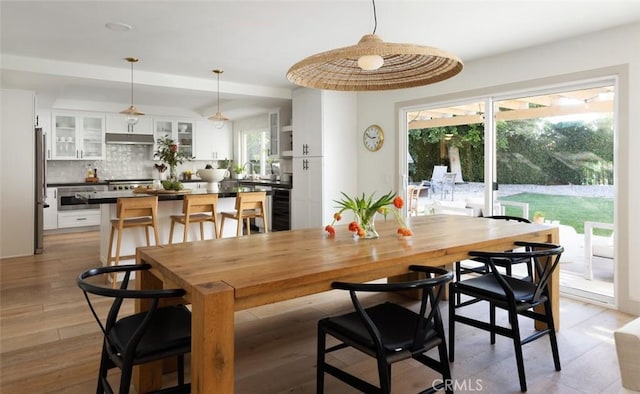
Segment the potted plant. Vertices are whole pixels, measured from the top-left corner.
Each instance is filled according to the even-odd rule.
[[[232,167],[235,179],[242,179],[244,178],[243,171],[244,173],[244,169],[243,166],[237,164],[233,164]]]
[[[541,224],[544,223],[544,212],[540,211],[536,211],[533,215],[533,222]]]

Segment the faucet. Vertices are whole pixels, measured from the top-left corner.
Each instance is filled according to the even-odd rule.
[[[243,165],[243,170],[246,170],[247,163],[250,167],[251,172],[247,174],[253,178],[254,168],[254,164],[249,161],[248,161],[244,164]]]

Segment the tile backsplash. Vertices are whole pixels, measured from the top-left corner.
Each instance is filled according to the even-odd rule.
[[[47,162],[48,167],[47,178],[48,183],[75,182],[83,181],[89,169],[97,169],[98,178],[103,180],[114,179],[157,179],[159,175],[154,166],[160,160],[152,160],[153,150],[152,145],[124,145],[106,144],[106,160],[72,160],[51,160]],[[188,169],[194,171],[203,167],[210,162],[195,160],[186,162],[178,166],[178,174]]]

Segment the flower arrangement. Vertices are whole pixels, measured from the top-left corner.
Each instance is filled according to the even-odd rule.
[[[182,184],[178,181],[177,176],[176,168],[178,164],[182,164],[186,160],[192,160],[187,155],[179,150],[177,145],[170,137],[163,137],[158,140],[158,148],[154,155],[169,166],[169,179],[163,182],[163,187],[168,190],[182,190]],[[161,168],[162,166],[155,165],[157,169]]]
[[[394,193],[390,192],[374,200],[373,194],[366,198],[363,192],[361,197],[352,198],[342,192],[344,199],[335,201],[340,209],[338,212],[334,213],[332,223],[324,228],[331,236],[335,235],[335,223],[341,220],[343,211],[350,210],[354,213],[356,221],[349,223],[348,229],[356,235],[362,238],[377,238],[378,235],[375,229],[374,220],[377,213],[383,214],[386,217],[390,210],[394,215],[399,225],[397,233],[402,236],[410,236],[414,233],[409,229],[400,215],[399,211],[404,206],[404,202],[402,198]]]
[[[154,156],[159,158],[160,160],[168,165],[170,169],[177,167],[178,164],[182,164],[186,160],[192,160],[184,153],[178,150],[178,145],[171,138],[167,137],[163,137],[158,140],[158,148],[154,155]]]

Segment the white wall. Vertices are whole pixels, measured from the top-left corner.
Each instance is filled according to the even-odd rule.
[[[1,114],[0,149],[0,257],[4,258],[34,254],[34,215],[35,197],[34,193],[35,173],[34,92],[28,91],[2,89],[0,101]]]
[[[365,93],[359,94],[358,128],[360,133],[368,124],[377,123],[385,129],[385,144],[379,152],[369,153],[361,145],[358,151],[358,189],[365,192],[375,190],[397,190],[400,183],[398,164],[398,107],[418,102],[427,103],[449,99],[501,92],[598,76],[616,75],[620,77],[618,140],[619,154],[616,158],[617,183],[616,220],[620,234],[618,240],[618,291],[619,309],[640,315],[640,287],[635,283],[640,277],[640,227],[637,223],[640,216],[640,205],[631,202],[640,201],[640,183],[629,169],[640,168],[640,110],[640,54],[635,37],[640,37],[640,22],[630,25],[545,45],[508,53],[467,63],[461,74],[447,81],[424,87],[385,92]]]

